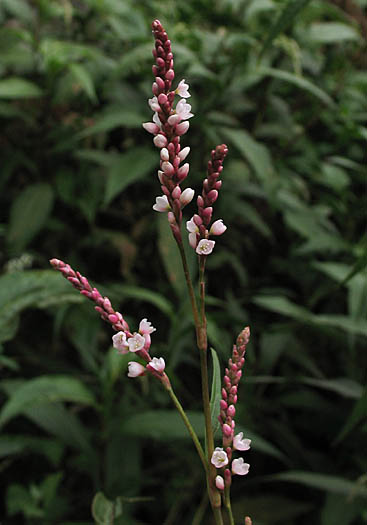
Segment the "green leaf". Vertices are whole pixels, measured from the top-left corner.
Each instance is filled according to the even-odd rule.
[[[4,341],[13,336],[16,329],[17,316],[22,310],[31,306],[38,307],[47,307],[53,304],[60,304],[65,301],[72,302],[79,302],[85,300],[71,289],[70,291],[70,284],[59,274],[53,270],[31,270],[29,271],[16,272],[0,276],[0,341]]]
[[[94,394],[79,380],[68,376],[56,376],[43,376],[28,381],[16,391],[4,405],[0,413],[0,425],[3,425],[11,419],[29,408],[48,402],[53,402],[66,401],[90,405],[95,404]]]
[[[173,237],[172,232],[167,219],[167,214],[163,213],[158,213],[157,221],[158,225],[158,245],[159,253],[169,280],[178,297],[182,297],[185,293],[186,283],[180,255],[177,245]]]
[[[147,174],[152,172],[157,163],[157,157],[154,151],[142,147],[138,147],[129,150],[129,151],[115,157],[111,164],[108,176],[104,200],[104,205],[106,206],[120,193],[130,185],[144,178]]]
[[[133,110],[125,109],[124,110],[118,109],[114,111],[111,110],[101,117],[98,117],[93,125],[85,129],[77,134],[76,138],[79,139],[85,138],[93,135],[108,132],[118,127],[135,128],[140,128],[142,123],[144,121],[144,117]]]
[[[95,522],[99,525],[112,525],[115,519],[121,516],[123,511],[122,506],[121,498],[118,498],[113,502],[107,499],[102,492],[98,492],[93,498],[92,507],[92,515]]]
[[[130,436],[135,437],[161,440],[164,441],[178,439],[191,439],[187,429],[183,422],[179,413],[173,410],[152,410],[135,414],[125,419],[122,424],[124,433]],[[186,411],[189,420],[199,438],[204,438],[205,434],[205,430],[203,414],[199,412],[190,411]]]
[[[221,389],[221,373],[219,360],[216,351],[211,347],[211,351],[213,366],[213,371],[211,391],[210,405],[211,419],[214,437],[218,430],[220,425],[218,418],[220,411]]]
[[[145,288],[141,288],[136,286],[124,285],[110,285],[106,290],[110,291],[124,301],[130,299],[135,299],[139,301],[145,301],[151,303],[168,316],[173,318],[174,312],[173,305],[163,295]]]
[[[54,194],[51,186],[45,183],[36,183],[26,187],[23,191],[20,192],[14,201],[11,208],[9,226],[7,234],[7,240],[14,251],[22,251],[27,245],[37,234],[42,229],[48,218],[53,205]]]
[[[287,481],[302,484],[302,485],[332,493],[341,494],[351,497],[360,496],[367,497],[367,487],[344,478],[325,474],[302,471],[289,471],[286,472],[270,476],[266,479],[271,480]]]
[[[328,106],[335,106],[334,102],[330,96],[324,91],[310,81],[302,77],[289,72],[271,68],[260,67],[256,71],[260,74],[273,77],[274,78],[288,82],[312,94],[321,101]]]
[[[299,14],[302,9],[307,6],[307,4],[312,0],[288,0],[288,1],[270,28],[267,34],[262,48],[260,52],[260,59],[268,49],[273,41],[277,36],[285,31],[293,22]]]
[[[273,167],[270,155],[266,147],[254,140],[248,132],[244,130],[225,128],[221,129],[222,134],[235,146],[249,163],[258,177],[260,181],[267,181],[273,175]]]
[[[319,22],[311,24],[309,32],[309,37],[310,41],[321,44],[333,44],[348,41],[346,40],[359,41],[361,37],[355,28],[347,24],[336,22]]]
[[[347,419],[347,420],[336,438],[334,443],[337,444],[344,439],[346,435],[350,433],[353,428],[361,421],[365,420],[367,412],[367,389],[365,389],[363,394],[361,398],[356,402],[351,413]]]
[[[353,399],[360,399],[362,395],[363,391],[363,386],[353,380],[346,377],[334,379],[324,379],[306,378],[302,378],[301,381],[306,384],[334,392],[346,398]]]
[[[41,97],[43,93],[41,89],[35,84],[29,81],[16,77],[9,78],[0,80],[0,98],[7,99],[30,98]]]
[[[87,69],[82,65],[77,63],[73,63],[68,66],[75,80],[80,86],[81,88],[87,95],[92,102],[97,102],[97,97],[92,77]]]

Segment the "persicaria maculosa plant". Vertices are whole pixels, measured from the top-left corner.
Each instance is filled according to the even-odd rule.
[[[190,151],[189,146],[181,147],[181,140],[189,128],[189,120],[192,116],[190,104],[186,101],[190,96],[189,87],[184,78],[173,87],[175,75],[171,43],[160,21],[155,20],[152,25],[155,42],[153,53],[155,63],[152,68],[154,77],[152,88],[153,95],[148,104],[153,112],[152,122],[144,123],[143,127],[153,135],[154,145],[158,148],[160,157],[160,168],[157,173],[163,195],[157,197],[153,209],[158,212],[165,213],[180,253],[192,309],[201,368],[202,398],[205,423],[206,445],[204,449],[172,387],[170,380],[165,370],[164,358],[151,355],[151,336],[156,330],[146,318],[141,320],[136,331],[131,330],[121,313],[114,310],[109,299],[101,295],[97,289],[92,287],[86,278],[59,259],[50,260],[53,267],[61,272],[79,292],[95,303],[95,308],[102,318],[110,324],[115,332],[112,338],[113,345],[120,354],[131,354],[132,359],[128,366],[128,378],[149,374],[159,381],[167,391],[187,428],[205,471],[208,495],[216,524],[223,524],[222,507],[226,509],[230,524],[234,525],[230,499],[230,488],[234,476],[248,474],[249,466],[237,452],[246,452],[250,447],[251,441],[235,431],[235,418],[239,384],[245,359],[246,346],[250,336],[249,327],[244,328],[238,336],[225,370],[219,407],[211,404],[208,376],[208,350],[205,305],[205,271],[206,259],[214,251],[216,242],[213,238],[222,235],[227,229],[222,219],[213,220],[214,211],[213,207],[218,197],[222,184],[221,178],[223,163],[228,151],[225,143],[212,150],[206,177],[203,181],[201,194],[196,198],[196,209],[182,229],[183,216],[182,211],[194,199],[194,189],[182,187],[189,173],[189,163],[185,162]],[[190,247],[198,254],[199,276],[199,291],[197,300],[188,268],[182,235],[188,235]],[[219,447],[215,445],[212,413],[218,413],[222,437]],[[251,518],[245,517],[245,525],[251,525]],[[215,392],[211,392],[211,398],[215,399]]]

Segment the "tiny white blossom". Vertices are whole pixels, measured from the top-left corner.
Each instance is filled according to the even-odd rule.
[[[139,325],[139,333],[143,334],[142,335],[146,334],[150,334],[157,330],[155,329],[146,318],[145,318],[143,319],[142,319]]]
[[[129,351],[132,352],[137,352],[143,349],[145,345],[146,340],[145,339],[142,335],[138,333],[134,333],[132,337],[127,340],[127,343],[129,347]]]
[[[188,147],[183,148],[178,154],[179,157],[181,162],[186,159],[190,151],[190,147],[186,146]]]
[[[190,246],[194,249],[196,249],[198,243],[197,238],[197,233],[189,233],[189,242]]]
[[[198,244],[196,248],[196,253],[200,255],[209,255],[213,250],[215,245],[215,241],[205,239],[201,239]]]
[[[156,204],[153,205],[153,209],[156,211],[161,212],[165,212],[170,210],[171,208],[169,204],[168,199],[166,195],[164,195],[162,196],[156,197]]]
[[[243,439],[243,432],[238,433],[233,439],[233,448],[237,450],[244,451],[248,450],[250,449],[251,441],[250,439]]]
[[[228,459],[227,453],[220,447],[216,447],[213,453],[211,458],[211,462],[216,468],[220,468],[225,466],[227,465],[229,460]]]
[[[188,221],[186,222],[186,226],[187,230],[191,233],[199,233],[199,229],[195,222],[193,221],[194,217],[193,217]]]
[[[152,118],[154,124],[155,123],[159,128],[160,130],[162,125],[162,124],[160,120],[157,111],[155,114],[154,112],[153,119]]]
[[[188,98],[192,95],[190,95],[188,90],[189,88],[189,84],[185,83],[185,79],[184,79],[180,81],[176,90],[175,93],[184,98]]]
[[[148,99],[148,103],[152,111],[156,112],[160,110],[160,106],[158,102],[158,100],[156,96],[152,97],[154,98]]]
[[[176,113],[176,115],[180,115],[181,120],[186,120],[194,116],[191,112],[191,105],[187,103],[186,103],[185,99],[181,99],[177,104],[175,109]]]
[[[145,367],[141,365],[141,364],[134,361],[128,363],[128,377],[133,377],[131,378],[137,377],[144,374],[145,372]]]
[[[129,349],[126,339],[126,334],[122,331],[121,331],[117,333],[112,337],[113,343],[113,347],[117,349],[119,353],[124,354],[128,353]]]
[[[212,225],[209,232],[210,235],[219,235],[223,234],[226,230],[227,228],[223,222],[222,218],[218,220],[216,220]]]
[[[185,206],[191,202],[195,194],[195,192],[194,190],[190,188],[186,188],[182,193],[180,196],[179,200],[180,200],[182,206]]]
[[[148,366],[152,368],[158,372],[163,372],[165,368],[165,362],[163,358],[162,357],[160,358],[155,357],[149,362]]]
[[[250,464],[246,463],[245,464],[243,458],[237,458],[239,459],[234,459],[232,462],[232,472],[233,474],[242,475],[246,475],[249,471]]]

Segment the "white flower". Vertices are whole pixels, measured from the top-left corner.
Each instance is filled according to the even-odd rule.
[[[198,227],[194,221],[194,217],[193,217],[188,221],[186,222],[186,226],[187,230],[191,233],[199,233],[199,229]]]
[[[185,134],[189,128],[190,124],[188,121],[185,121],[178,124],[177,125],[175,129],[175,134],[179,136],[181,136]]]
[[[163,147],[160,152],[160,157],[162,161],[169,161],[169,153],[167,148]]]
[[[160,184],[163,184],[163,180],[162,175],[163,177],[164,172],[160,170],[158,170],[158,177]]]
[[[145,367],[141,365],[141,364],[134,361],[128,363],[128,377],[133,377],[131,378],[137,377],[144,374],[145,372]]]
[[[224,448],[216,447],[212,455],[211,462],[216,468],[220,468],[226,466],[228,463],[228,458],[227,453],[222,449]]]
[[[251,441],[250,439],[243,439],[243,432],[238,433],[233,439],[233,448],[237,450],[244,451],[248,450],[250,449]]]
[[[152,118],[154,124],[155,123],[159,128],[160,130],[162,124],[160,120],[157,111],[155,114],[154,112],[153,119]]]
[[[175,93],[184,98],[188,98],[191,96],[188,91],[189,87],[189,86],[186,82],[185,84],[185,79],[184,79],[180,81],[176,90]]]
[[[132,337],[127,340],[127,343],[129,347],[129,351],[132,352],[137,352],[143,349],[145,345],[146,340],[145,339],[142,335],[138,333],[134,333]]]
[[[129,349],[126,339],[126,334],[122,331],[121,331],[117,333],[112,337],[113,343],[113,347],[117,349],[119,353],[124,354],[128,353]]]
[[[142,319],[139,325],[139,333],[143,335],[146,334],[150,334],[157,330],[155,329],[146,318]]]
[[[142,123],[143,128],[150,133],[154,134],[158,133],[159,129],[160,129],[158,125],[152,122]]]
[[[196,249],[198,243],[197,238],[197,234],[195,233],[189,233],[189,242],[190,246],[194,249]]]
[[[154,98],[148,99],[148,103],[152,111],[156,112],[160,110],[160,106],[158,102],[158,100],[156,96],[152,97]]]
[[[215,478],[216,489],[217,488],[219,490],[224,490],[224,486],[225,486],[223,477],[219,475]]]
[[[186,146],[188,147],[183,148],[178,154],[179,158],[180,158],[180,162],[181,162],[186,159],[190,151],[190,147]]]
[[[168,199],[166,195],[161,196],[157,197],[156,198],[156,204],[152,206],[154,210],[160,212],[165,212],[170,210],[171,208],[169,204]]]
[[[185,206],[191,202],[195,194],[195,192],[194,190],[190,188],[186,188],[182,193],[179,198],[181,203],[182,207]]]
[[[165,367],[165,362],[163,358],[162,357],[160,358],[155,357],[148,363],[150,364],[146,365],[152,368],[158,372],[162,373],[164,371]]]
[[[168,143],[167,139],[164,135],[160,134],[159,134],[155,136],[153,140],[155,146],[159,148],[164,148],[167,144]],[[155,125],[154,123],[153,125]]]
[[[191,105],[187,103],[186,103],[185,99],[181,99],[177,104],[175,109],[176,113],[181,119],[182,120],[186,120],[194,116],[191,112]]]
[[[219,235],[223,234],[226,230],[227,228],[223,222],[222,218],[218,220],[216,220],[212,225],[209,232],[210,235]]]
[[[250,464],[246,463],[245,464],[243,458],[237,458],[239,459],[234,459],[232,462],[232,472],[233,474],[242,475],[246,475],[249,471]]]
[[[196,253],[200,255],[209,255],[213,250],[215,245],[215,241],[213,241],[205,239],[201,239],[198,244],[196,248]]]

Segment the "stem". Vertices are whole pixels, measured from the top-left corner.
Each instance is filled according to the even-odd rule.
[[[191,437],[204,467],[206,473],[208,473],[208,463],[201,445],[199,440],[185,412],[183,408],[178,399],[173,391],[172,387],[166,387],[167,390],[174,404],[181,416],[185,425],[186,426]]]
[[[228,515],[230,525],[235,525],[234,518],[232,513],[230,495],[230,487],[226,487],[224,493],[224,502]]]
[[[199,319],[199,315],[194,291],[189,271],[186,256],[183,245],[182,240],[179,242],[176,237],[175,237],[180,253],[182,261],[184,273],[188,289],[194,320],[196,331],[198,328],[200,323]]]

